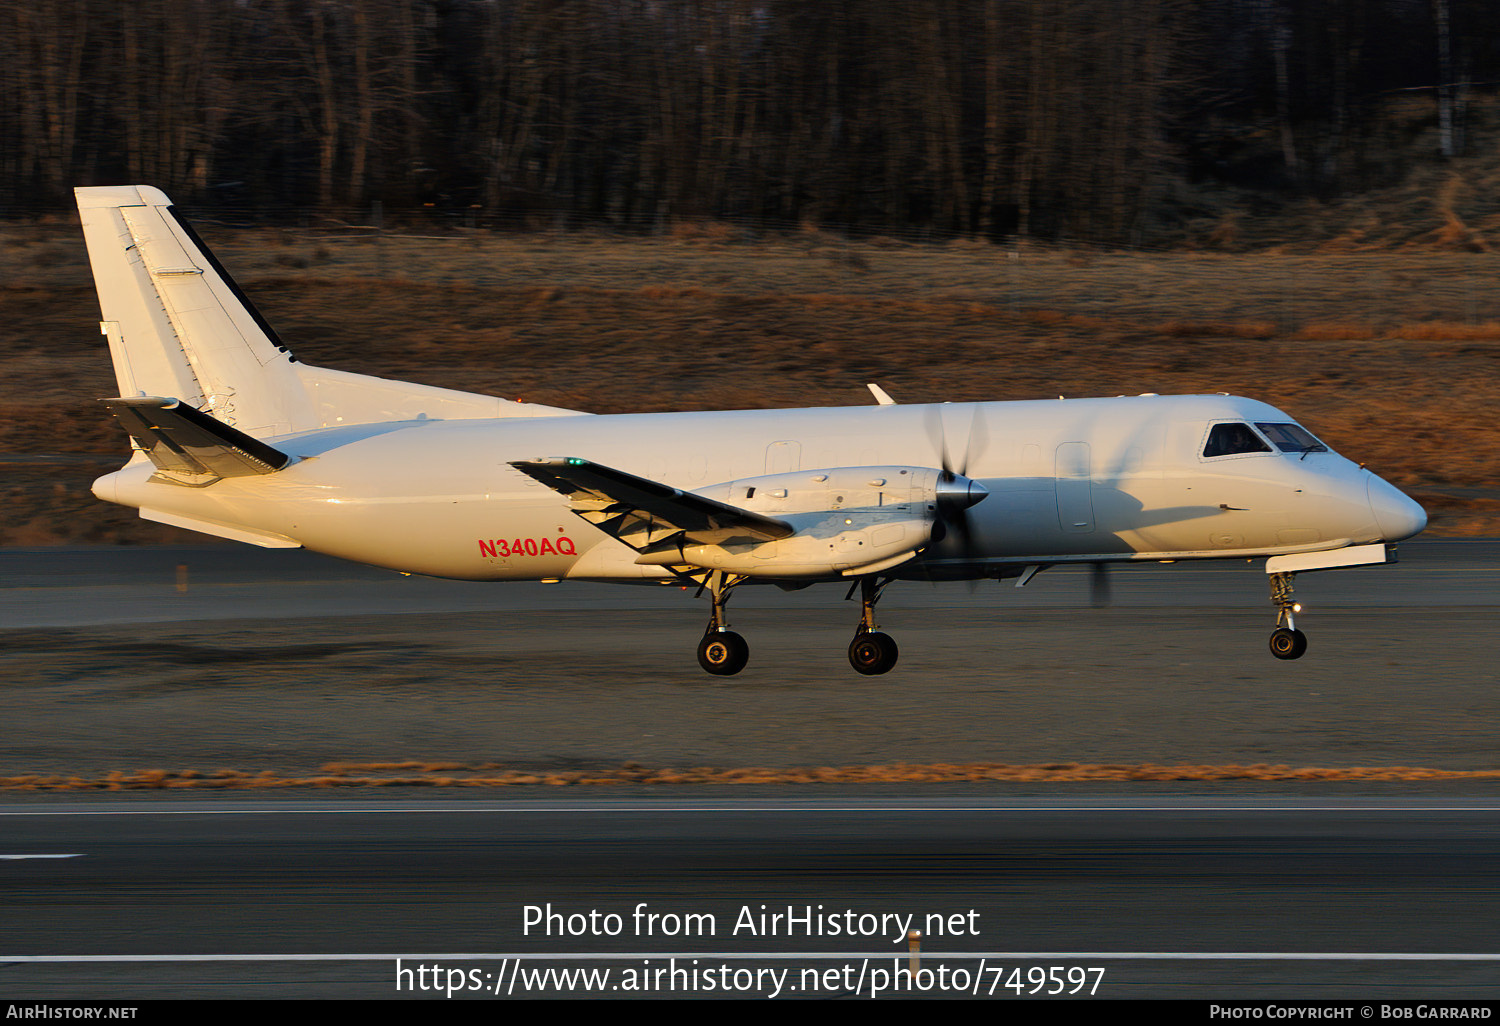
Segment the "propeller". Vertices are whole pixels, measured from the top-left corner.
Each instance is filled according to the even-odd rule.
[[[967,511],[986,497],[989,491],[981,484],[967,477],[967,469],[983,450],[987,440],[987,432],[979,405],[971,406],[969,430],[961,456],[955,461],[949,449],[943,406],[928,406],[925,416],[927,429],[939,456],[940,469],[935,492],[936,515],[932,532],[933,545],[940,544],[952,534],[959,556],[967,556],[972,550],[973,527]]]
[[[1090,587],[1090,603],[1093,608],[1108,608],[1112,603],[1111,587],[1108,564],[1104,562],[1095,562],[1091,564]]]

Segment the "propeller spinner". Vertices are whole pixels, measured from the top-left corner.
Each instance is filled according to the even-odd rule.
[[[967,467],[982,452],[987,436],[979,405],[972,408],[968,434],[962,455],[956,466],[949,452],[943,406],[930,406],[926,415],[928,432],[940,457],[940,472],[936,488],[937,516],[933,531],[933,542],[941,542],[952,532],[961,555],[967,555],[972,549],[973,528],[966,511],[984,499],[990,493],[983,484],[966,476]]]

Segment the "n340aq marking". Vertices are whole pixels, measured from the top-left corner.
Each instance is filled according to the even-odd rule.
[[[491,558],[549,555],[575,556],[578,552],[574,543],[568,536],[560,536],[554,540],[547,537],[529,538],[478,540],[479,549],[483,556]]]

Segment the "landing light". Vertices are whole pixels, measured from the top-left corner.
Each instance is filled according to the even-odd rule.
[[[1302,612],[1302,605],[1299,603],[1294,603],[1292,607],[1293,612],[1298,613]]]

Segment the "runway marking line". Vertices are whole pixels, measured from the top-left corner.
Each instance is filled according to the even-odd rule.
[[[65,859],[69,858],[82,857],[82,853],[73,853],[71,854],[0,854],[0,861],[15,860],[56,859]]]

